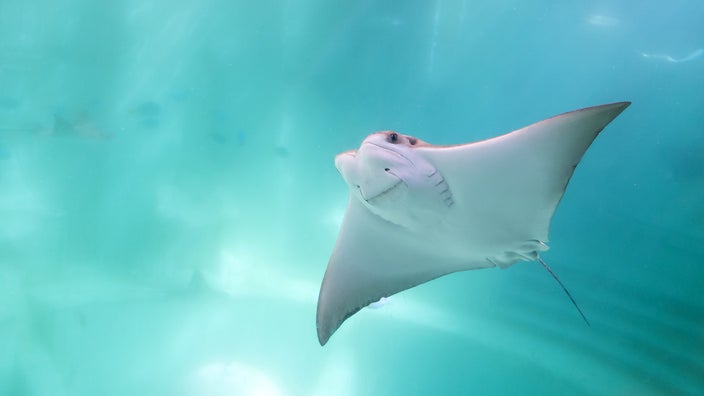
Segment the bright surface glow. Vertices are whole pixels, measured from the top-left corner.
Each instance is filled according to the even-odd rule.
[[[271,299],[310,304],[315,304],[317,300],[317,293],[318,285],[311,280],[297,278],[266,264],[266,260],[243,247],[235,250],[221,249],[219,260],[214,269],[205,272],[205,277],[213,287],[233,296],[241,295],[250,296],[257,296]]]
[[[234,362],[224,363],[214,362],[203,366],[197,369],[194,376],[192,385],[193,395],[224,396],[231,396],[235,395],[248,396],[282,396],[284,395],[273,379],[258,368],[239,362]]]

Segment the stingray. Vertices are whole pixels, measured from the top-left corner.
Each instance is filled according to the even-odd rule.
[[[564,113],[501,136],[473,143],[448,146],[432,145],[414,137],[391,131],[373,133],[364,139],[359,149],[344,152],[336,156],[335,165],[349,187],[349,200],[336,243],[323,279],[318,300],[316,324],[319,343],[324,346],[345,320],[369,304],[444,275],[459,271],[495,267],[506,268],[520,261],[539,261],[558,282],[585,320],[585,316],[567,290],[538,254],[546,250],[551,219],[573,173],[582,156],[599,133],[631,103],[619,102]]]

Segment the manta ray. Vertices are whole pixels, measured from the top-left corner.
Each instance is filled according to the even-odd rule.
[[[324,346],[342,323],[365,306],[441,276],[460,271],[494,267],[506,268],[520,261],[539,261],[558,282],[584,319],[586,318],[567,290],[538,254],[546,250],[551,219],[573,173],[582,156],[599,133],[631,103],[621,102],[586,108],[562,114],[495,138],[472,143],[447,146],[432,145],[414,137],[391,131],[373,133],[364,139],[359,149],[343,152],[335,157],[335,164],[350,190],[348,203],[334,249],[325,272],[318,298],[316,325],[319,343]]]

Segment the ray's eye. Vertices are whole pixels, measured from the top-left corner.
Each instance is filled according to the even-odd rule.
[[[394,143],[394,144],[398,143],[399,139],[399,137],[397,133],[393,132],[389,134],[387,139],[390,143]]]

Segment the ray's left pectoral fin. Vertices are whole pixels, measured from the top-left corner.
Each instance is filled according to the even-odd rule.
[[[419,147],[417,151],[443,173],[454,194],[455,202],[464,208],[466,218],[473,220],[473,224],[488,224],[501,225],[495,240],[511,229],[511,239],[521,238],[547,241],[550,220],[580,159],[601,130],[630,105],[630,101],[591,107],[562,114],[536,123],[504,135],[475,143],[446,147]],[[485,226],[481,231],[488,234]]]
[[[370,303],[446,274],[457,270],[452,264],[426,254],[433,249],[422,249],[428,243],[403,228],[387,221],[370,212],[359,200],[351,196],[335,247],[327,267],[321,287],[318,301],[316,323],[319,342],[323,346],[345,320]]]

